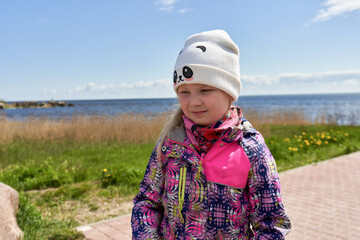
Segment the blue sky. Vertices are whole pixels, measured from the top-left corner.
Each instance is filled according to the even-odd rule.
[[[123,0],[7,0],[0,0],[0,99],[7,101],[36,100],[107,99],[175,97],[172,88],[172,74],[176,58],[187,37],[195,33],[215,29],[225,29],[240,48],[240,68],[244,95],[360,92],[360,0],[354,0],[245,0]]]

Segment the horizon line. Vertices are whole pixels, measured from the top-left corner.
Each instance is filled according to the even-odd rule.
[[[95,98],[91,99],[87,98],[81,99],[54,99],[52,98],[47,100],[41,99],[43,100],[12,100],[8,101],[1,99],[0,98],[0,102],[40,102],[57,101],[55,102],[64,101],[101,101],[122,100],[151,100],[172,99],[178,99],[175,97],[150,97],[148,98]],[[240,95],[238,99],[242,97],[253,97],[274,96],[293,96],[314,95],[343,95],[360,94],[360,92],[344,92],[340,93],[295,93],[289,94],[291,93],[285,94],[248,94]]]

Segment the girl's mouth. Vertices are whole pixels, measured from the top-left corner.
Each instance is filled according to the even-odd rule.
[[[194,116],[199,116],[203,115],[206,111],[193,111],[192,114],[196,115]]]

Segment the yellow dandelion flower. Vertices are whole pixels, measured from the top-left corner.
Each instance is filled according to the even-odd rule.
[[[107,172],[107,169],[103,169],[103,172]]]
[[[293,148],[293,151],[298,151],[298,148]]]
[[[324,141],[325,144],[328,144],[328,141]]]
[[[334,137],[333,140],[336,141],[338,139]]]
[[[306,135],[306,132],[302,132],[302,135]]]
[[[349,134],[348,133],[344,133],[344,136],[349,136]]]
[[[320,140],[319,139],[316,143],[317,145],[321,145],[322,141]]]
[[[292,151],[292,147],[288,147],[289,150]]]
[[[303,148],[303,145],[300,145],[300,148]]]

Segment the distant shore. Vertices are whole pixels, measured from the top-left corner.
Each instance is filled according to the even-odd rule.
[[[359,94],[303,95],[271,96],[242,96],[234,104],[242,109],[245,118],[252,122],[258,119],[264,122],[273,122],[280,119],[284,122],[290,122],[289,118],[296,120],[300,118],[299,115],[305,120],[313,123],[325,123],[343,125],[360,125],[360,92]],[[120,114],[145,114],[151,118],[159,114],[169,114],[179,107],[178,100],[174,99],[123,99],[101,100],[80,100],[50,99],[58,102],[63,101],[62,106],[68,106],[68,102],[76,106],[72,107],[52,107],[57,105],[53,104],[50,108],[46,102],[40,107],[32,107],[26,108],[14,105],[0,111],[0,118],[23,121],[29,118],[47,118],[56,120],[67,119],[71,119],[77,116],[116,116]],[[8,101],[5,103],[12,104],[17,103],[17,101]],[[36,100],[36,102],[40,103],[47,100]]]
[[[66,101],[41,101],[43,102],[31,101],[19,102],[11,103],[7,103],[3,101],[0,101],[0,109],[15,108],[41,108],[60,107],[73,107],[74,105],[75,104],[64,102]]]

